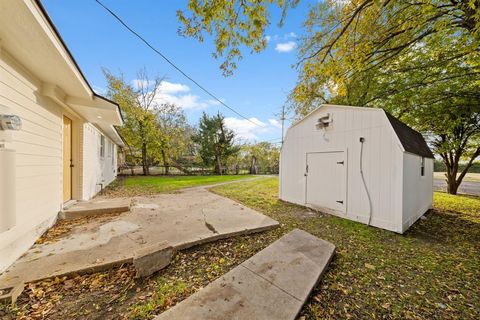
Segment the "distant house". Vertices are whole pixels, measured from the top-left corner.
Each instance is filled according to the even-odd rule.
[[[118,104],[96,94],[88,83],[39,1],[29,0],[1,0],[0,6],[0,272],[23,254],[46,229],[53,224],[64,203],[74,200],[88,200],[116,178],[117,171],[117,149],[124,144],[114,126],[121,126],[123,122]]]
[[[303,205],[345,218],[400,233],[405,231],[432,206],[433,155],[422,135],[381,109],[330,105],[323,105],[289,128],[281,151],[280,170],[280,198],[286,201]]]

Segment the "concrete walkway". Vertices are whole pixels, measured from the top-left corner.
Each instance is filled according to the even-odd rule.
[[[155,318],[155,320],[251,320],[255,319],[270,320],[294,320],[300,311],[305,301],[327,267],[334,253],[335,248],[333,244],[315,237],[307,232],[296,229],[275,242],[271,245],[185,300]]]
[[[236,235],[262,231],[276,227],[279,223],[270,218],[233,201],[211,193],[203,187],[182,190],[173,194],[161,194],[150,197],[134,197],[129,212],[113,217],[106,222],[92,221],[76,227],[66,236],[53,243],[35,245],[21,258],[0,276],[0,288],[9,287],[19,282],[28,282],[55,276],[79,272],[97,271],[114,266],[132,262],[136,252],[166,242],[175,250],[186,248],[198,244]],[[118,203],[119,199],[113,200]]]

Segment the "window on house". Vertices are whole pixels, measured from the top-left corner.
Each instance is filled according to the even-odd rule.
[[[102,135],[100,135],[100,157],[103,158],[104,158],[105,154],[105,137]]]
[[[421,176],[424,176],[425,174],[425,159],[423,156],[421,159]]]

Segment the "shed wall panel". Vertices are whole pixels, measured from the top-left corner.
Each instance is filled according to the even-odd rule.
[[[324,106],[311,116],[306,118],[288,130],[281,155],[281,175],[280,180],[283,200],[304,205],[305,165],[306,154],[310,152],[346,151],[347,159],[347,217],[353,220],[364,222],[369,221],[369,202],[362,180],[360,172],[360,137],[365,137],[363,148],[363,169],[366,183],[371,199],[371,224],[375,226],[398,232],[402,229],[401,223],[402,205],[402,150],[395,135],[386,118],[383,110],[347,107]],[[332,123],[324,130],[315,129],[316,119],[328,113],[332,114]]]
[[[403,176],[403,216],[402,225],[403,231],[407,229],[421,216],[429,209],[432,208],[432,204],[433,200],[431,191],[433,187],[433,159],[429,158],[425,158],[425,167],[424,176],[421,175],[421,158],[423,157],[409,153],[404,153],[403,158],[403,165],[404,169]]]

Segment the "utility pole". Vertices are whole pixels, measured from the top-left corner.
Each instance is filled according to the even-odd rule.
[[[284,123],[286,118],[285,115],[285,105],[282,105],[282,107],[281,120],[280,118],[282,125],[282,133],[281,144],[283,147],[284,139]]]

